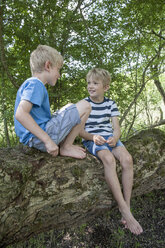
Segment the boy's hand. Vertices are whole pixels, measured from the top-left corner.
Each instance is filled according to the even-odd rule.
[[[93,138],[94,143],[97,145],[103,145],[106,141],[102,136],[98,135],[94,135]]]
[[[112,147],[116,146],[117,141],[115,137],[109,137],[107,141],[105,142],[107,143]]]
[[[49,142],[45,143],[45,145],[47,152],[53,156],[54,157],[58,156],[59,152],[59,147],[53,142],[54,141],[50,139]]]

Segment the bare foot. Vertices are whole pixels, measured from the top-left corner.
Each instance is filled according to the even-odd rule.
[[[126,229],[128,229],[127,223],[125,219],[122,217],[121,220],[122,225],[123,224]],[[127,204],[128,207],[130,212],[131,212],[130,208],[130,204]]]
[[[81,147],[74,145],[69,145],[65,146],[61,146],[60,149],[60,155],[62,156],[66,156],[80,159],[84,159],[86,156],[86,154],[85,149],[84,149]]]
[[[122,217],[121,220],[121,222],[125,227],[126,228],[128,229],[127,223],[125,219]]]
[[[141,226],[136,220],[131,213],[129,209],[130,208],[126,209],[123,212],[121,209],[122,218],[122,222],[125,226],[125,228],[127,228],[133,233],[137,235],[141,234],[143,231],[142,227]]]

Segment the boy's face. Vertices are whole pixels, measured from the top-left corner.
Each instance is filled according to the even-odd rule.
[[[47,73],[47,77],[46,80],[49,85],[54,86],[59,78],[60,78],[60,72],[61,66],[50,66],[52,65],[48,62],[49,63],[45,64]]]
[[[50,69],[49,78],[48,84],[52,86],[54,86],[59,78],[60,78],[60,67],[56,66],[52,66]]]
[[[104,86],[102,80],[100,79],[96,79],[96,78],[91,76],[87,81],[87,89],[89,93],[91,100],[100,102],[103,101],[104,96],[104,92],[108,90],[109,86]]]

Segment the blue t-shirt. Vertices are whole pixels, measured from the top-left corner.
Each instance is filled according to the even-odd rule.
[[[28,79],[20,86],[20,87],[17,93],[16,101],[15,102],[14,119],[15,131],[20,140],[21,143],[27,144],[30,138],[35,136],[26,129],[16,120],[15,115],[18,106],[21,100],[26,100],[32,103],[33,105],[31,110],[30,113],[32,117],[41,128],[45,131],[45,127],[47,122],[49,121],[51,117],[49,100],[48,93],[44,85],[39,79],[33,77]]]

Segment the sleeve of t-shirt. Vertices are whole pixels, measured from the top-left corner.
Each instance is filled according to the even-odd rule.
[[[29,81],[23,91],[21,98],[21,100],[26,100],[32,103],[33,104],[40,106],[41,106],[42,103],[44,98],[44,85],[42,85],[42,83],[38,81]]]
[[[111,117],[119,116],[120,114],[120,113],[116,104],[114,100],[113,103],[111,107]]]

